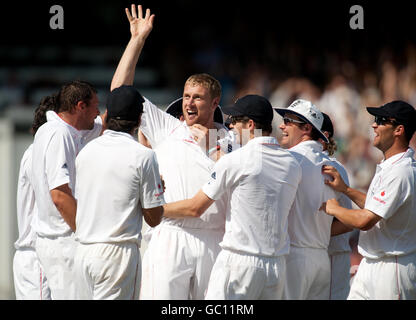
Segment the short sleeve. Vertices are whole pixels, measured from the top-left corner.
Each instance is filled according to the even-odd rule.
[[[379,175],[374,178],[379,180],[372,185],[374,185],[367,195],[368,198],[364,207],[385,219],[387,219],[391,217],[403,203],[407,198],[412,196],[411,174],[408,175],[405,170],[392,170],[387,174],[383,176]]]
[[[141,170],[142,187],[142,191],[140,195],[140,200],[142,207],[147,209],[156,207],[165,204],[163,187],[159,172],[158,163],[154,151],[148,149],[148,155],[142,165]]]
[[[55,132],[52,137],[47,148],[45,156],[45,163],[46,173],[49,190],[52,190],[60,186],[65,184],[69,184],[70,180],[70,165],[71,157],[68,144],[65,139],[63,135],[59,132]]]
[[[217,200],[221,197],[224,192],[226,192],[229,187],[231,172],[230,170],[227,170],[227,160],[229,155],[225,155],[216,162],[211,173],[209,181],[203,185],[202,190],[209,198],[213,200]]]

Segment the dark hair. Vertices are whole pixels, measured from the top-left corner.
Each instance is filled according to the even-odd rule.
[[[89,83],[85,81],[75,80],[63,86],[62,87],[59,92],[58,95],[59,112],[63,112],[67,111],[71,112],[73,108],[79,101],[83,101],[89,105],[90,101],[93,96],[93,93],[97,93],[97,90]]]
[[[40,126],[42,126],[47,120],[46,116],[46,112],[50,110],[57,112],[59,108],[58,104],[57,103],[57,94],[55,93],[50,96],[46,96],[42,98],[40,102],[38,107],[35,109],[32,124],[30,131],[33,136],[35,135]]]
[[[407,143],[410,143],[410,139],[411,140],[414,133],[416,129],[416,125],[403,124],[405,133],[405,137],[407,141]]]
[[[270,134],[271,133],[273,129],[272,130],[272,126],[271,122],[269,123],[261,123],[255,122],[255,128],[257,129],[261,129],[263,133],[266,132]]]
[[[139,119],[135,121],[125,120],[117,120],[113,118],[111,118],[106,120],[106,127],[107,129],[120,132],[131,133],[133,129],[137,128],[138,127],[140,122]]]

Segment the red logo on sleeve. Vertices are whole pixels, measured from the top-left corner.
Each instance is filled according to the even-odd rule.
[[[385,196],[385,191],[382,191],[381,194],[382,197]]]

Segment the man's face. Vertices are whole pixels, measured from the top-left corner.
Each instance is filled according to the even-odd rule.
[[[392,122],[385,122],[378,124],[375,121],[372,125],[375,135],[373,142],[373,145],[377,148],[383,152],[387,151],[393,144],[394,142],[394,136],[393,134],[395,127]]]
[[[282,147],[288,149],[293,147],[302,141],[302,136],[304,135],[304,131],[301,129],[302,123],[290,122],[290,119],[304,123],[303,120],[292,114],[286,113],[284,117],[284,121],[279,127],[282,131],[282,137],[280,143]]]
[[[83,122],[83,126],[82,130],[89,130],[93,129],[94,125],[94,121],[95,119],[100,113],[98,108],[99,102],[97,95],[94,92],[93,95],[89,102],[83,110],[82,109],[83,115],[82,114]]]
[[[210,94],[208,89],[200,85],[185,84],[183,96],[183,116],[185,121],[188,126],[192,126],[194,124],[199,124],[207,127],[213,119],[213,114],[218,104],[218,98],[212,98]]]
[[[246,121],[239,120],[235,121],[233,120],[230,124],[230,128],[234,133],[236,137],[236,143],[243,145],[247,143],[250,138],[250,134],[248,122]]]

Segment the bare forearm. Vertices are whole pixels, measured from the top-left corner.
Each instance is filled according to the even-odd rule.
[[[61,215],[64,220],[70,227],[74,231],[76,230],[76,226],[75,221],[77,205],[75,198],[70,193],[71,191],[68,192],[69,187],[66,189],[57,189],[51,190],[51,196],[54,203]]]
[[[331,227],[331,236],[335,236],[349,232],[353,230],[352,226],[347,226],[338,220],[336,219],[334,219],[332,224]]]
[[[374,217],[373,213],[365,209],[347,209],[340,206],[333,207],[328,213],[332,215],[336,218],[343,224],[347,227],[352,228],[357,228],[361,230],[366,230],[372,227],[372,220]]]
[[[349,187],[348,186],[344,192],[344,194],[348,196],[359,208],[363,209],[365,205],[366,198],[366,194],[356,189],[354,189]]]
[[[188,200],[184,200],[170,203],[164,205],[163,208],[164,209],[163,216],[170,218],[180,218],[199,217],[197,208],[194,205],[193,207],[193,203],[192,199],[186,199]]]
[[[145,39],[138,37],[131,37],[131,38],[124,52],[116,70],[111,83],[111,91],[118,87],[122,85],[133,85],[136,67],[139,57],[145,43]]]

